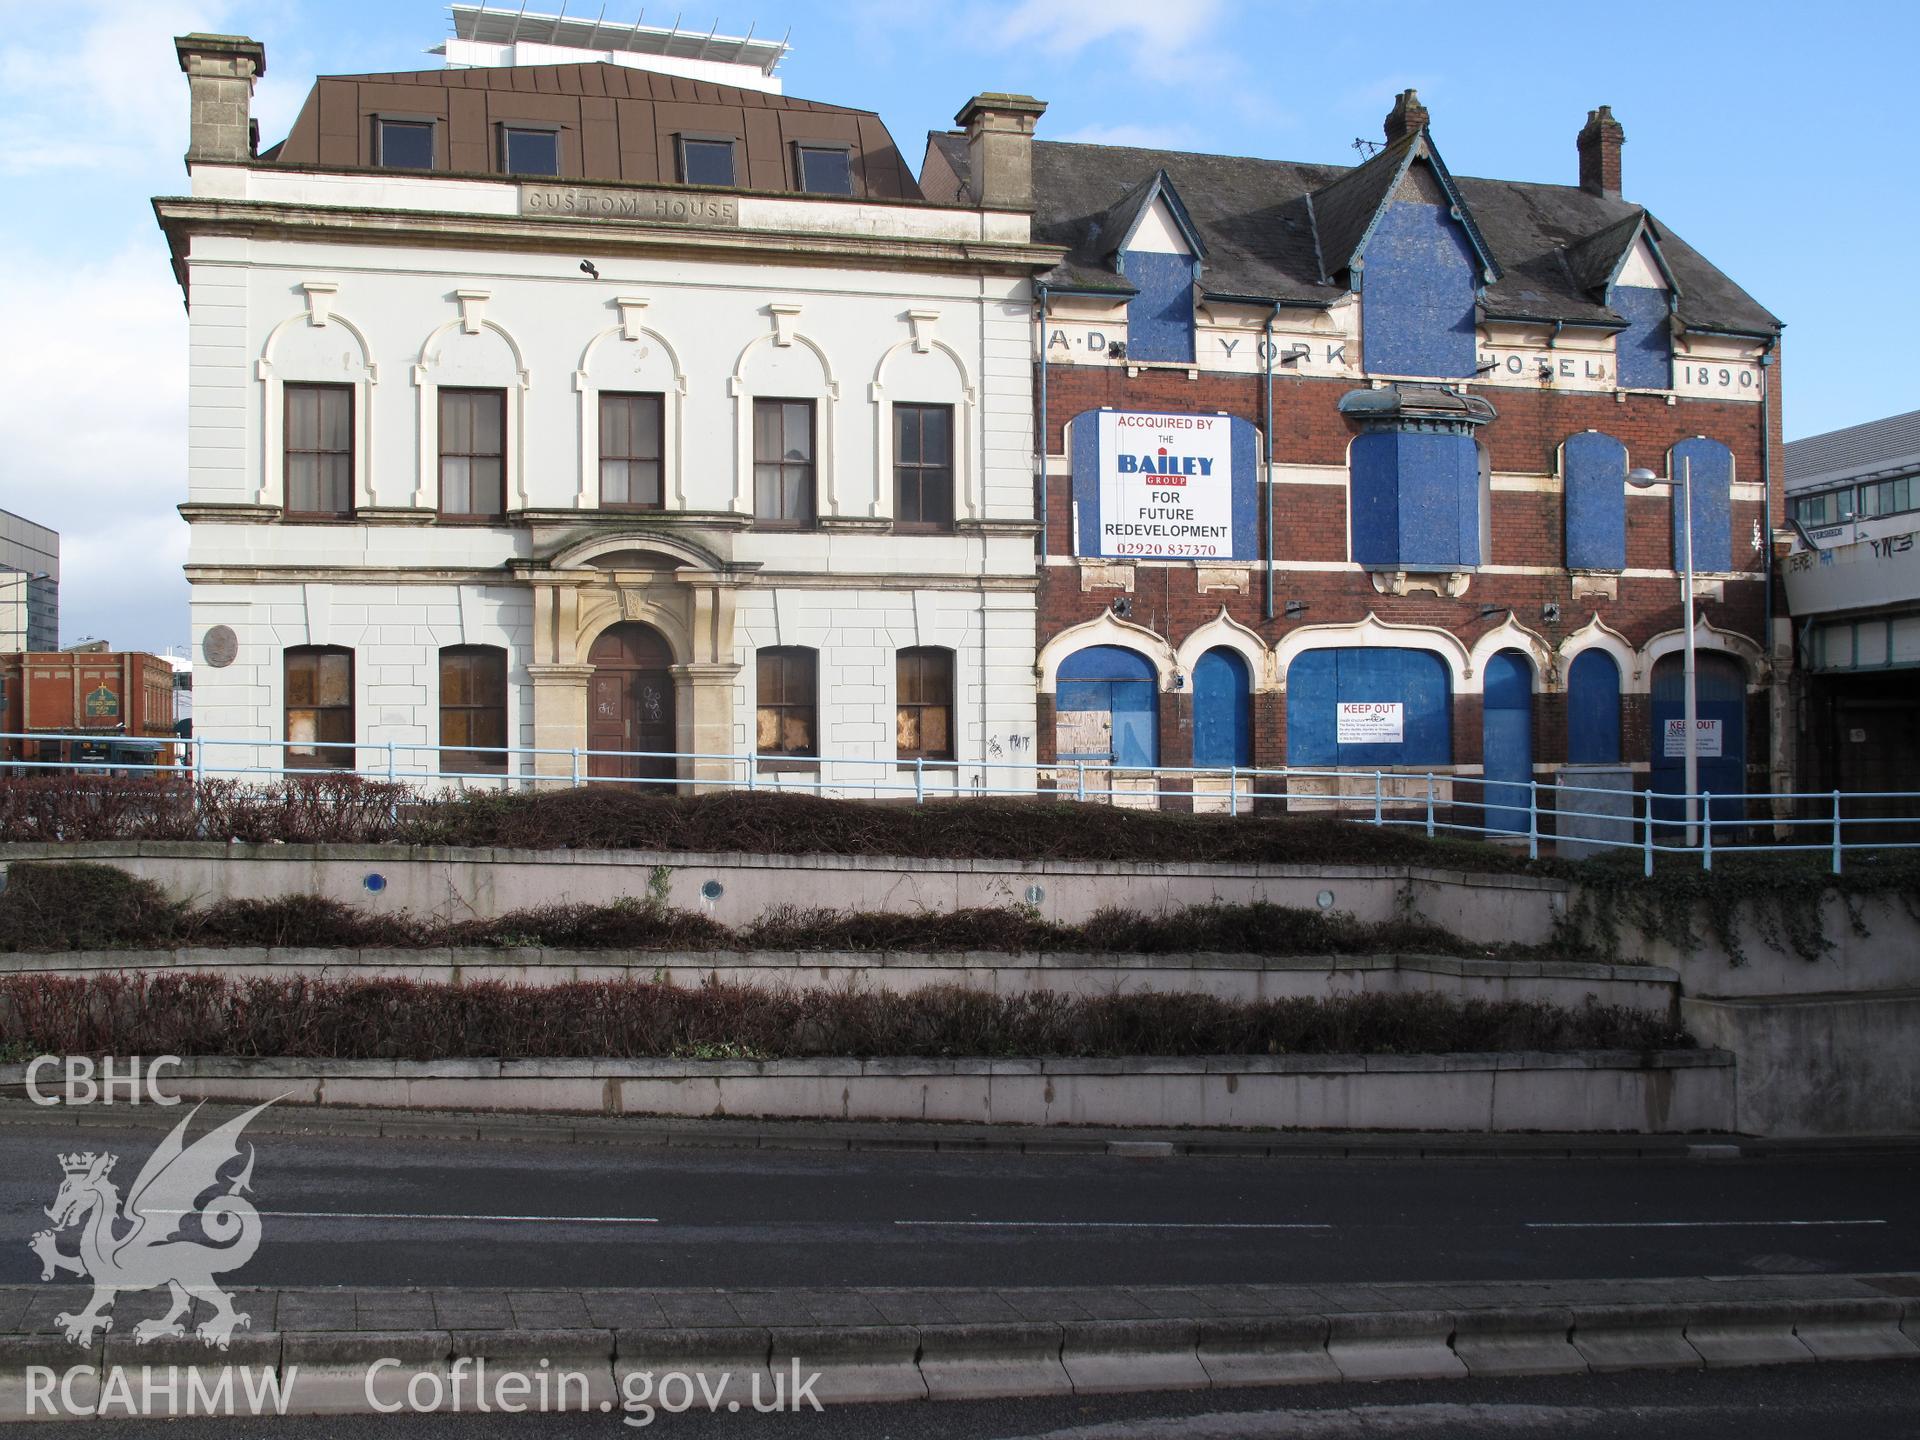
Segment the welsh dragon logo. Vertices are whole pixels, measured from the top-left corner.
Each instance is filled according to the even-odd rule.
[[[172,1304],[166,1316],[139,1322],[132,1332],[137,1343],[184,1335],[196,1301],[211,1306],[214,1313],[194,1329],[207,1346],[227,1349],[234,1329],[248,1325],[249,1315],[234,1310],[231,1296],[214,1284],[214,1275],[244,1267],[258,1248],[262,1228],[256,1207],[240,1193],[249,1189],[254,1161],[253,1146],[245,1145],[245,1164],[227,1180],[220,1177],[242,1153],[241,1134],[247,1124],[273,1101],[239,1115],[188,1145],[184,1136],[199,1107],[185,1116],[145,1162],[123,1203],[111,1178],[118,1156],[90,1152],[60,1155],[64,1178],[53,1204],[44,1210],[54,1227],[37,1232],[28,1246],[41,1260],[43,1282],[66,1270],[93,1280],[92,1302],[78,1314],[62,1313],[55,1318],[69,1340],[84,1346],[113,1325],[109,1309],[120,1291],[169,1287]],[[60,1241],[72,1228],[78,1228],[78,1256],[61,1251]],[[204,1240],[181,1234],[196,1229]]]

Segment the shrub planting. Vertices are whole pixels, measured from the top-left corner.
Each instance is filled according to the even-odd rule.
[[[1427,993],[1234,1002],[1198,995],[1133,993],[1080,998],[1046,991],[1004,996],[949,986],[908,992],[766,988],[710,982],[694,987],[632,981],[528,987],[491,983],[463,986],[395,981],[233,980],[207,975],[63,978],[29,975],[0,978],[0,1049],[69,1054],[167,1054],[341,1059],[556,1058],[1171,1056],[1314,1054],[1421,1054],[1602,1049],[1648,1051],[1692,1046],[1685,1032],[1662,1016],[1593,1003],[1577,1010],[1531,1002],[1463,1000]]]

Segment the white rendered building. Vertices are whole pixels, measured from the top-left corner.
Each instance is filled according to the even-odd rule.
[[[1037,106],[1018,97],[981,97],[967,110],[991,204],[929,205],[875,115],[606,62],[321,78],[285,142],[255,154],[247,108],[264,50],[246,38],[190,35],[176,42],[193,94],[190,194],[155,201],[190,309],[190,554],[197,724],[211,769],[254,764],[461,772],[743,780],[753,752],[756,783],[864,785],[1017,786],[1033,758],[1035,641],[1029,308],[1031,278],[1055,254],[1029,245],[1029,198],[996,160],[998,136],[1030,132]],[[677,752],[700,759],[580,758],[584,750]]]

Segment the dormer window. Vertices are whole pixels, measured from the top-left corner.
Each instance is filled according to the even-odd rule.
[[[681,135],[678,139],[680,179],[682,183],[693,185],[735,186],[735,142],[731,137]]]
[[[499,168],[508,174],[542,176],[556,176],[560,173],[559,132],[556,128],[525,125],[501,125],[499,135]]]
[[[429,170],[434,169],[435,155],[434,122],[429,120],[375,118],[373,125],[373,164],[383,168]]]
[[[808,193],[851,196],[852,192],[851,161],[849,149],[845,145],[799,144],[796,148],[796,170],[801,190]]]

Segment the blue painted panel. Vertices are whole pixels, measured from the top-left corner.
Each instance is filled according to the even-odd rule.
[[[1100,453],[1099,420],[1100,410],[1077,414],[1066,426],[1072,466],[1072,492],[1077,514],[1076,555],[1101,556]],[[1231,474],[1232,559],[1252,561],[1261,557],[1261,533],[1258,521],[1258,432],[1251,422],[1237,418],[1229,420],[1229,447]],[[1131,555],[1127,559],[1169,558]]]
[[[1575,764],[1617,764],[1621,757],[1620,674],[1617,662],[1605,651],[1590,648],[1577,654],[1568,672],[1568,761]]]
[[[1243,659],[1230,649],[1216,648],[1204,653],[1194,667],[1194,729],[1193,762],[1196,766],[1247,765],[1251,759],[1250,673]]]
[[[1531,710],[1531,667],[1523,656],[1514,651],[1500,651],[1487,662],[1483,677],[1483,824],[1489,832],[1524,833],[1528,828],[1529,798],[1527,784],[1532,778]]]
[[[1112,683],[1112,707],[1114,763],[1121,766],[1151,767],[1158,763],[1157,707],[1157,687],[1150,682],[1129,681]]]
[[[1723,755],[1698,758],[1698,788],[1717,797],[1740,795],[1746,788],[1744,732],[1745,710],[1745,681],[1740,662],[1722,654],[1699,651],[1696,658],[1696,715],[1701,720],[1720,720]],[[1682,655],[1664,655],[1656,664],[1650,690],[1651,740],[1651,789],[1658,795],[1678,796],[1684,793],[1684,756],[1666,756],[1664,738],[1668,721],[1684,720],[1684,672]],[[1716,835],[1743,819],[1741,801],[1715,799],[1712,804],[1712,820]],[[1678,798],[1655,805],[1656,826],[1668,828],[1684,825],[1684,807]]]
[[[1620,285],[1609,291],[1609,304],[1629,325],[1615,337],[1619,385],[1629,388],[1669,389],[1672,383],[1672,361],[1669,294],[1665,289]]]
[[[1305,652],[1290,664],[1288,674],[1288,763],[1303,766],[1451,765],[1450,688],[1446,665],[1434,652],[1390,647],[1344,647]],[[1403,705],[1403,738],[1400,744],[1338,744],[1335,706],[1339,702],[1397,702]]]
[[[1119,646],[1099,645],[1084,648],[1068,656],[1060,665],[1057,675],[1060,680],[1157,680],[1157,673],[1149,660],[1135,651]]]
[[[1624,443],[1596,430],[1570,436],[1563,444],[1562,461],[1565,508],[1566,565],[1571,569],[1616,570],[1624,568],[1626,557],[1625,507],[1625,479],[1628,455]]]
[[[1387,432],[1369,432],[1356,437],[1350,448],[1350,496],[1352,547],[1355,562],[1365,566],[1397,567],[1399,560],[1399,434]]]
[[[1673,561],[1676,570],[1684,566],[1683,533],[1679,515],[1680,477],[1683,460],[1690,463],[1694,565],[1697,571],[1728,571],[1732,569],[1731,492],[1734,465],[1731,450],[1719,441],[1697,437],[1675,444],[1670,459],[1670,474],[1675,481]]]
[[[1349,452],[1354,561],[1365,566],[1418,569],[1449,569],[1476,566],[1480,561],[1480,482],[1478,450],[1471,435],[1378,431],[1357,436]]]
[[[1476,362],[1474,311],[1478,280],[1475,258],[1463,227],[1442,206],[1401,200],[1387,208],[1365,250],[1362,304],[1365,370],[1369,373],[1437,377],[1472,376]]]
[[[1120,252],[1120,273],[1139,289],[1128,305],[1127,359],[1151,362],[1193,362],[1195,354],[1194,339],[1193,283],[1196,278],[1194,262],[1188,256],[1131,250]]]

